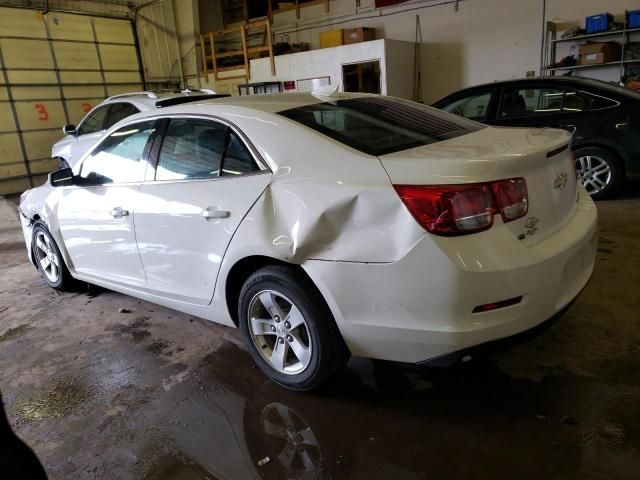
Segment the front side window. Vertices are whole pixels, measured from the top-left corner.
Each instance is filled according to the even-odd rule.
[[[142,161],[146,145],[154,131],[155,120],[125,126],[115,131],[102,142],[98,146],[83,163],[80,176],[92,184],[103,184],[141,182],[144,178],[144,171],[146,163]]]
[[[534,87],[532,88],[509,88],[505,89],[501,103],[500,114],[500,118],[505,118],[546,115],[560,112],[562,108],[563,96],[564,92],[560,89],[550,88],[542,88]]]
[[[485,92],[478,92],[455,101],[443,107],[442,110],[473,120],[481,122],[486,120],[488,108],[491,98],[491,91],[487,91]]]
[[[340,100],[303,106],[279,112],[279,114],[329,137],[350,147],[365,153],[378,156],[434,143],[470,133],[485,128],[481,125],[420,104],[404,100],[384,97],[364,97],[364,98]]]
[[[105,105],[96,109],[89,114],[82,122],[78,129],[78,135],[82,135],[94,133],[98,132],[104,129],[105,120],[109,109],[109,105]]]
[[[131,104],[126,102],[116,103],[111,104],[111,106],[108,118],[105,129],[109,129],[118,122],[136,113],[139,113],[139,111],[136,107]]]

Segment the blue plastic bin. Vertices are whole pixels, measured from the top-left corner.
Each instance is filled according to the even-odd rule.
[[[613,21],[613,15],[606,13],[590,16],[586,18],[586,30],[587,34],[597,33],[602,32],[608,30],[610,25]]]
[[[627,14],[627,28],[640,28],[640,10],[636,10],[632,11],[628,11]]]

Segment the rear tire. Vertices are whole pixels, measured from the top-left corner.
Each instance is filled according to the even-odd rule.
[[[73,287],[75,282],[67,268],[58,246],[46,226],[42,222],[37,222],[34,226],[32,232],[32,241],[33,257],[37,267],[43,277],[49,286],[57,290],[64,291],[69,290]]]
[[[575,151],[576,169],[578,180],[585,188],[594,200],[604,199],[618,188],[623,179],[624,174],[618,158],[608,151],[597,147],[585,147],[579,148]]]
[[[254,361],[267,376],[280,385],[291,390],[306,391],[316,388],[328,380],[343,368],[349,357],[349,352],[342,338],[329,308],[314,284],[301,272],[293,267],[277,265],[264,267],[255,272],[246,280],[240,294],[238,315],[240,326]]]

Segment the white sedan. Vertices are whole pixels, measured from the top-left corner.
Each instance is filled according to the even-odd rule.
[[[549,319],[577,296],[593,272],[597,238],[597,211],[589,195],[577,183],[570,149],[571,135],[563,130],[489,127],[412,102],[383,96],[335,94],[325,97],[301,93],[201,101],[137,114],[113,126],[74,168],[53,172],[47,184],[23,193],[20,208],[28,255],[52,288],[63,289],[78,279],[240,329],[258,366],[277,383],[297,391],[315,388],[341,369],[350,355],[415,363],[454,358],[472,346],[525,331]]]

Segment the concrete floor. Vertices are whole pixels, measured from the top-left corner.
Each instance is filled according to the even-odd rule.
[[[14,205],[0,199],[0,384],[10,420],[18,435],[34,449],[52,479],[161,479],[338,478],[593,479],[638,478],[640,460],[640,194],[629,193],[614,200],[598,203],[601,224],[597,266],[593,279],[569,310],[540,335],[510,348],[445,371],[354,358],[336,384],[319,394],[295,394],[274,386],[254,367],[238,332],[109,291],[95,289],[62,294],[49,289],[26,258]],[[637,184],[630,191],[640,192]]]

